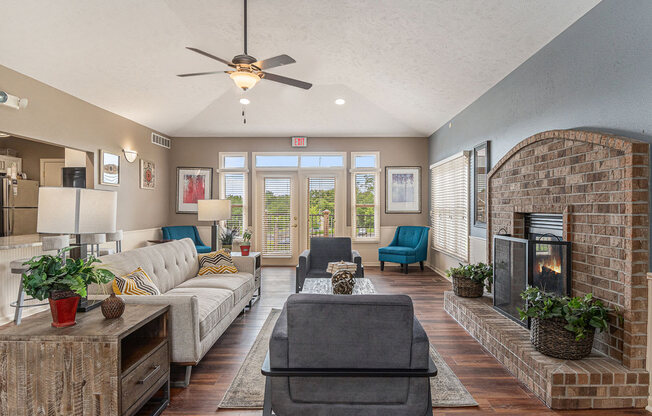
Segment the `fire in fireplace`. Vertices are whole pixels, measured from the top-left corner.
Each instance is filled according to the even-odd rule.
[[[519,320],[517,308],[525,308],[524,301],[520,298],[520,294],[528,285],[540,288],[547,292],[563,296],[571,294],[571,243],[561,239],[562,221],[561,216],[542,214],[527,214],[525,220],[527,238],[519,238],[503,235],[494,236],[494,251],[493,255],[494,269],[494,307],[500,312],[525,326],[529,326],[529,322],[525,323]]]

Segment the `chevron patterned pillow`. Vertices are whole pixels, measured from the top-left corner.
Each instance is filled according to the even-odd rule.
[[[161,294],[159,290],[144,270],[139,267],[135,271],[123,276],[115,278],[112,285],[114,293],[117,295],[159,295]]]
[[[238,271],[234,263],[229,250],[223,249],[206,254],[199,254],[199,264],[200,268],[198,273],[199,275],[214,274],[230,274],[237,273]]]

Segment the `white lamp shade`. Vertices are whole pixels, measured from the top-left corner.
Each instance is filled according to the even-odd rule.
[[[198,221],[216,221],[231,219],[231,200],[198,200]]]
[[[37,233],[66,234],[107,233],[116,232],[117,206],[117,192],[80,188],[56,187],[40,187],[39,192],[37,223]]]

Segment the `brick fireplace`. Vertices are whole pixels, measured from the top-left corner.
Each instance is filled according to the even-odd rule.
[[[519,378],[550,406],[555,408],[640,407],[646,404],[648,377],[645,367],[647,336],[647,322],[648,216],[649,144],[634,140],[601,133],[573,130],[554,130],[537,134],[522,141],[505,155],[488,174],[487,258],[492,262],[493,236],[506,233],[516,238],[526,238],[526,219],[532,214],[562,214],[562,239],[571,242],[571,290],[574,297],[592,293],[612,308],[619,310],[623,319],[611,315],[609,331],[596,336],[594,348],[605,355],[593,354],[589,359],[576,362],[566,362],[542,356],[527,343],[527,331],[491,309],[487,300],[475,301],[457,298],[448,293],[445,300],[445,309]],[[608,386],[623,378],[629,386]],[[579,373],[587,373],[587,383],[579,383]]]

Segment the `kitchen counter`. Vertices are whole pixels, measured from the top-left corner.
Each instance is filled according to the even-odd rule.
[[[42,246],[41,235],[37,234],[30,234],[26,235],[20,235],[16,236],[0,237],[0,250],[9,250],[18,248],[31,247],[37,247]]]

